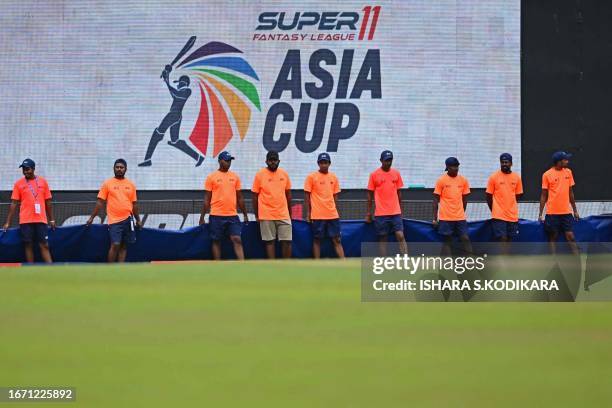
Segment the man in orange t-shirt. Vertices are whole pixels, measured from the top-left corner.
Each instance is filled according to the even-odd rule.
[[[403,231],[403,222],[401,212],[401,189],[404,185],[400,173],[396,170],[391,168],[393,160],[393,152],[386,150],[381,153],[380,160],[381,166],[370,174],[367,188],[368,192],[367,201],[367,206],[366,223],[372,223],[372,201],[375,205],[374,218],[374,225],[379,242],[379,248],[380,254],[384,256],[386,253],[386,244],[389,234],[393,233],[399,245],[399,251],[405,255],[408,251]]]
[[[87,226],[91,225],[100,210],[105,204],[108,218],[109,232],[111,243],[108,255],[108,262],[125,262],[127,255],[127,243],[134,243],[136,239],[135,232],[135,227],[142,228],[142,224],[140,218],[138,210],[136,188],[133,182],[126,178],[127,164],[124,159],[117,159],[114,164],[114,171],[115,177],[106,180],[102,185],[98,195],[98,199],[93,212],[86,223]]]
[[[52,210],[51,193],[48,184],[44,178],[35,175],[35,162],[30,159],[25,159],[20,166],[24,177],[15,182],[11,196],[12,200],[6,222],[3,227],[4,232],[10,227],[17,205],[19,205],[19,219],[20,231],[27,263],[34,263],[33,243],[38,243],[41,255],[45,263],[51,263],[52,260],[48,244],[48,225],[55,229],[55,222]]]
[[[489,177],[486,190],[486,197],[487,203],[492,213],[492,218],[491,223],[495,239],[504,242],[511,241],[513,237],[518,234],[518,222],[519,216],[517,199],[523,194],[522,182],[520,175],[512,171],[512,156],[508,153],[503,153],[500,157],[500,170],[495,172]]]
[[[579,216],[574,197],[573,187],[575,184],[572,171],[568,167],[571,155],[560,150],[552,155],[553,166],[542,175],[542,190],[540,202],[539,217],[539,221],[544,223],[551,247],[551,251],[555,252],[555,243],[558,238],[559,233],[564,233],[566,239],[572,251],[578,255],[578,249],[573,231],[573,220],[579,220]],[[542,216],[544,208],[546,206],[546,217],[544,222]]]
[[[290,215],[291,195],[291,183],[287,172],[279,167],[280,159],[277,151],[268,151],[266,158],[267,167],[260,170],[255,176],[252,187],[254,209],[260,229],[262,239],[265,243],[267,257],[271,259],[275,258],[275,239],[279,239],[283,258],[291,258],[292,227]]]
[[[467,197],[470,193],[470,188],[468,180],[464,177],[458,174],[460,164],[457,158],[450,157],[445,160],[446,172],[437,180],[434,191],[433,210],[433,225],[444,238],[445,242],[445,250],[450,251],[450,244],[453,235],[458,236],[464,245],[464,250],[471,254],[472,250],[469,238],[465,212],[467,204]]]
[[[209,224],[210,236],[212,240],[212,255],[215,260],[221,260],[221,240],[225,237],[229,237],[232,242],[237,260],[244,260],[244,253],[241,238],[242,227],[237,212],[237,204],[240,208],[244,217],[244,222],[248,223],[248,216],[241,192],[241,182],[237,174],[229,170],[232,162],[235,158],[228,151],[223,151],[218,155],[219,169],[208,175],[205,181],[204,190],[204,201],[199,222],[200,226],[205,223],[205,215],[210,209]]]
[[[320,258],[320,243],[322,238],[330,237],[338,258],[344,258],[344,253],[341,241],[340,221],[336,203],[340,188],[338,180],[335,174],[329,171],[331,160],[329,153],[322,153],[318,155],[317,163],[319,167],[318,171],[310,173],[307,177],[304,184],[304,191],[305,195],[304,202],[306,209],[306,221],[312,224],[313,240],[313,255],[315,259]]]

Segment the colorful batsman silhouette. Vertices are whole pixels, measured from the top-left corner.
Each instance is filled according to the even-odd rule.
[[[237,131],[242,141],[246,135],[250,124],[252,108],[261,111],[261,106],[258,91],[253,82],[260,80],[249,63],[241,56],[242,52],[233,46],[219,42],[210,42],[199,48],[185,58],[177,67],[181,73],[176,90],[168,83],[172,65],[167,65],[162,73],[162,77],[168,88],[173,100],[170,110],[152,134],[144,161],[138,165],[144,167],[151,166],[153,153],[166,132],[170,129],[170,145],[182,151],[196,161],[196,167],[202,164],[207,151],[211,132],[213,136],[213,157],[222,152]],[[201,98],[198,117],[189,137],[192,147],[179,137],[183,107],[191,94],[190,77],[199,85]]]

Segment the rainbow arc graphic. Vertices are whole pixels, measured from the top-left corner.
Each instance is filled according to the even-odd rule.
[[[228,44],[220,42],[209,42],[188,55],[177,67],[188,74],[194,83],[198,83],[201,95],[199,113],[189,139],[196,149],[203,155],[207,153],[211,132],[213,143],[213,156],[217,156],[227,145],[234,136],[232,123],[243,141],[248,131],[253,108],[261,112],[261,104],[257,87],[253,84],[260,80],[253,68],[241,55],[242,51]]]

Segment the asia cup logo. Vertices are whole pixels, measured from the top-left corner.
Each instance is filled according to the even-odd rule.
[[[209,42],[194,51],[179,62],[195,44],[196,37],[192,36],[171,63],[165,66],[161,76],[172,98],[172,103],[169,111],[151,136],[144,160],[138,166],[143,167],[152,166],[152,156],[159,142],[169,133],[169,145],[176,148],[193,159],[196,167],[203,163],[211,138],[213,156],[217,156],[227,145],[234,136],[235,129],[243,141],[249,129],[253,108],[262,111],[259,94],[254,82],[260,80],[250,64],[241,56],[242,51],[228,44],[220,42]],[[198,85],[201,97],[198,116],[187,142],[180,136],[183,108],[192,93],[190,87],[192,81]],[[170,77],[176,63],[178,80],[171,81],[177,86],[171,85]]]

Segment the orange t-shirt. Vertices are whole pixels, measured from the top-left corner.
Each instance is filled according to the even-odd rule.
[[[519,174],[512,172],[507,174],[499,170],[491,175],[488,180],[486,193],[492,194],[493,201],[492,210],[492,218],[512,222],[517,222],[519,214],[518,209],[518,204],[516,198],[516,194],[522,194],[523,190],[521,178]]]
[[[392,168],[387,172],[379,168],[371,173],[369,179],[367,189],[374,192],[375,206],[375,216],[397,215],[401,214],[401,209],[399,199],[397,192],[404,184],[401,176],[399,172]]]
[[[218,170],[209,174],[205,181],[204,190],[211,192],[211,202],[210,215],[217,216],[233,216],[237,215],[237,207],[236,209],[237,199],[236,192],[241,189],[241,183],[239,177],[234,172],[230,171],[224,172]]]
[[[273,172],[267,168],[263,168],[256,174],[253,182],[252,191],[258,194],[258,216],[260,220],[283,220],[290,219],[287,200],[286,199],[285,191],[291,189],[291,185],[289,177],[286,171],[280,168]]]
[[[309,174],[306,179],[304,185],[304,191],[309,192],[310,196],[311,219],[316,220],[338,219],[339,215],[335,204],[334,195],[340,192],[340,188],[338,180],[335,174],[331,172],[325,173],[318,171]]]
[[[439,220],[446,221],[462,221],[466,219],[465,212],[463,206],[463,195],[466,195],[470,193],[470,188],[467,179],[461,175],[459,175],[452,177],[447,174],[443,174],[437,181],[435,186],[434,193],[440,196],[439,215]]]
[[[36,176],[34,180],[28,180],[24,177],[15,182],[11,197],[12,200],[20,201],[19,224],[36,223],[47,223],[45,200],[51,199],[51,193],[47,181],[42,177]],[[38,214],[36,212],[36,203],[40,205],[40,210]]]
[[[542,179],[542,189],[548,189],[548,200],[546,204],[546,214],[571,214],[572,212],[570,205],[569,195],[570,187],[574,186],[575,184],[571,169],[565,168],[558,170],[553,167],[544,173]]]
[[[97,197],[106,201],[106,209],[108,217],[108,224],[114,224],[125,220],[132,214],[133,208],[133,203],[137,201],[136,187],[133,182],[126,178],[122,179],[118,179],[113,177],[105,181],[102,185]]]

